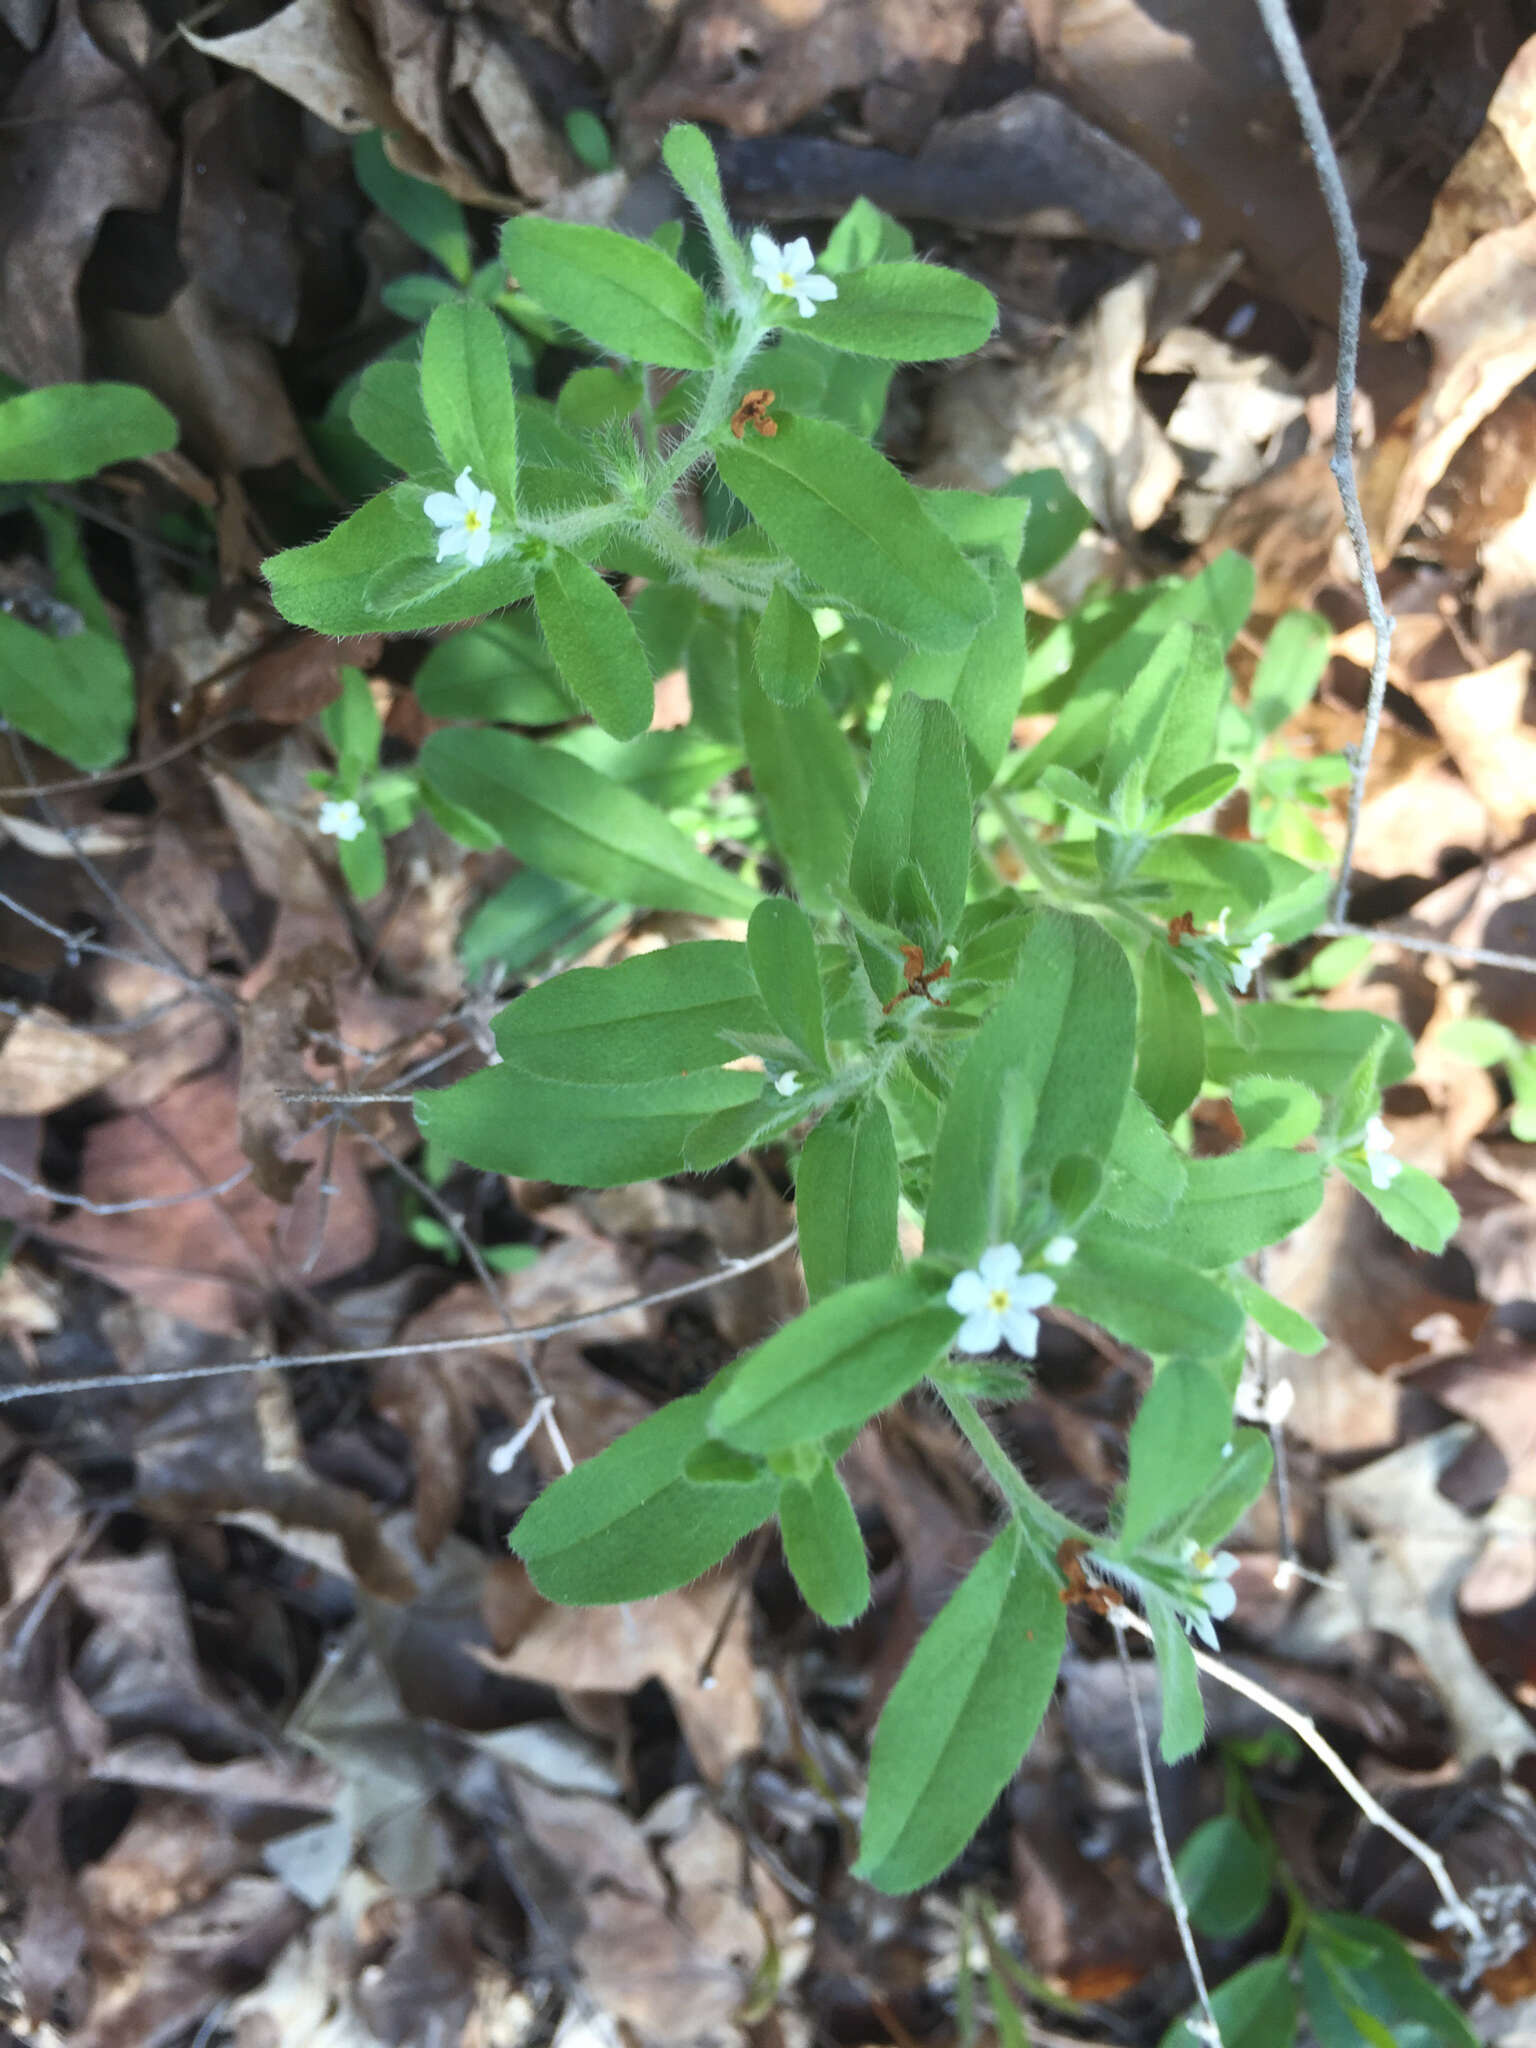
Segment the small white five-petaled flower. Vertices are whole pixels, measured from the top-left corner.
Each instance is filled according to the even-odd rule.
[[[1274,943],[1273,933],[1261,932],[1240,951],[1231,971],[1231,977],[1234,988],[1240,993],[1246,993],[1258,968],[1263,962]]]
[[[958,1274],[947,1291],[947,1305],[964,1319],[954,1340],[957,1349],[970,1354],[985,1354],[1004,1342],[1018,1357],[1034,1358],[1038,1344],[1039,1324],[1034,1311],[1053,1300],[1057,1282],[1042,1273],[1021,1274],[1022,1257],[1016,1245],[1004,1244],[988,1248],[979,1258],[976,1268]]]
[[[487,557],[491,536],[490,528],[497,501],[494,493],[475,484],[467,466],[457,478],[453,493],[435,492],[425,498],[423,509],[428,519],[439,530],[437,562],[462,555],[470,567],[482,567]]]
[[[1214,1651],[1220,1647],[1212,1623],[1228,1619],[1236,1609],[1236,1593],[1230,1582],[1238,1567],[1238,1558],[1224,1550],[1211,1555],[1191,1539],[1184,1545],[1184,1563],[1192,1578],[1197,1581],[1197,1590],[1183,1616],[1186,1629]]]
[[[801,318],[813,317],[816,303],[835,299],[839,293],[833,280],[815,273],[815,260],[807,237],[800,237],[782,248],[766,233],[759,231],[750,236],[754,277],[771,292],[793,298]]]
[[[1402,1171],[1402,1162],[1392,1155],[1393,1137],[1381,1116],[1374,1116],[1368,1120],[1364,1140],[1365,1162],[1373,1186],[1378,1190],[1386,1190]]]
[[[321,805],[317,822],[318,830],[323,834],[348,842],[355,840],[366,830],[366,820],[355,798],[325,799]]]
[[[1044,1247],[1040,1255],[1044,1264],[1055,1266],[1063,1266],[1069,1263],[1075,1255],[1077,1248],[1077,1241],[1069,1235],[1062,1234],[1051,1238]]]
[[[776,1093],[785,1098],[791,1098],[800,1092],[802,1086],[798,1073],[793,1070],[787,1070],[776,1078],[773,1085]]]

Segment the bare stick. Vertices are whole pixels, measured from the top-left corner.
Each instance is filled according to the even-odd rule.
[[[556,1322],[507,1330],[494,1327],[466,1336],[380,1346],[291,1355],[266,1355],[254,1359],[136,1374],[107,1374],[0,1388],[0,1406],[36,1398],[100,1392],[127,1392],[142,1387],[271,1370],[288,1371],[324,1365],[356,1365],[384,1359],[475,1349],[513,1337],[521,1341],[537,1341],[598,1323],[624,1312],[664,1305],[708,1290],[771,1263],[796,1245],[796,1232],[792,1230],[770,1246],[745,1258],[725,1260],[716,1270],[650,1294],[630,1297]]]
[[[197,1187],[184,1193],[138,1198],[112,1203],[99,1203],[79,1195],[57,1190],[32,1180],[0,1162],[0,1178],[18,1187],[28,1194],[55,1204],[79,1209],[90,1215],[105,1217],[171,1208],[223,1196],[245,1182],[253,1169],[247,1164],[219,1183]]]
[[[1362,292],[1366,272],[1338,160],[1285,0],[1256,0],[1256,6],[1281,68],[1309,150],[1331,224],[1341,270],[1336,378],[1334,450],[1330,466],[1340,495],[1346,528],[1357,564],[1366,611],[1374,633],[1374,650],[1361,739],[1353,752],[1346,836],[1334,890],[1332,913],[1337,924],[1345,922],[1366,779],[1377,736],[1386,686],[1393,622],[1384,607],[1357,487],[1353,457],[1353,402],[1356,383]]]
[[[1122,1603],[1111,1609],[1109,1619],[1115,1624],[1114,1635],[1133,1720],[1142,1780],[1156,1852],[1168,1899],[1203,2016],[1201,2031],[1213,2048],[1223,2048],[1220,2026],[1216,2018],[1189,1919],[1188,1908],[1168,1844],[1138,1687],[1125,1642],[1123,1622],[1132,1618]]]
[[[1485,1934],[1477,1914],[1461,1897],[1451,1879],[1442,1856],[1390,1813],[1359,1779],[1309,1718],[1259,1682],[1191,1645],[1197,1667],[1214,1680],[1254,1702],[1291,1730],[1320,1760],[1370,1823],[1392,1836],[1426,1868],[1445,1906],[1447,1919],[1472,1940],[1481,1942]],[[1121,1628],[1130,1628],[1150,1640],[1153,1632],[1143,1619],[1122,1605],[1112,1617]]]
[[[0,890],[0,907],[8,910],[60,942],[70,960],[81,954],[113,959],[160,974],[178,981],[202,1001],[215,1000],[215,992],[208,983],[195,977],[179,966],[172,966],[73,932],[55,924],[22,902]]]
[[[1317,927],[1317,935],[1329,937],[1364,937],[1383,944],[1390,944],[1410,952],[1445,957],[1469,963],[1527,973],[1536,973],[1536,957],[1466,946],[1425,936],[1404,933],[1393,928],[1374,928],[1333,919]]]

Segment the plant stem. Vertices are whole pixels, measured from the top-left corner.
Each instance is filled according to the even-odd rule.
[[[1063,1540],[1088,1539],[1086,1532],[1046,1502],[1021,1474],[972,1398],[951,1384],[942,1369],[930,1375],[931,1383],[992,1480],[1001,1498],[1019,1521],[1032,1548],[1055,1570],[1055,1555]]]

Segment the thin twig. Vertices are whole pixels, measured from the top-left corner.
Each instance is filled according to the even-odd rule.
[[[149,774],[199,748],[225,731],[239,724],[253,722],[250,713],[242,709],[228,714],[146,760],[137,760],[89,775],[0,788],[0,800],[79,793]],[[241,656],[238,662],[225,665],[226,669],[255,661],[256,654]],[[200,684],[215,680],[224,671],[215,671],[211,677],[199,679]]]
[[[29,1195],[58,1205],[76,1208],[99,1218],[170,1208],[222,1197],[250,1178],[253,1169],[248,1163],[220,1183],[199,1187],[184,1193],[137,1198],[113,1203],[99,1203],[79,1195],[57,1190],[35,1181],[0,1162],[0,1178],[14,1185]]]
[[[773,1262],[796,1244],[796,1232],[792,1230],[768,1248],[744,1258],[727,1260],[715,1270],[650,1294],[631,1297],[553,1323],[519,1327],[512,1332],[494,1327],[466,1336],[294,1355],[271,1354],[252,1359],[134,1374],[107,1374],[0,1388],[0,1406],[34,1398],[102,1392],[126,1392],[142,1387],[265,1371],[290,1371],[322,1365],[357,1365],[380,1360],[475,1349],[507,1340],[509,1334],[524,1342],[539,1341],[600,1322],[629,1311],[661,1306],[708,1290]]]
[[[80,954],[112,959],[163,975],[180,983],[201,1000],[210,1000],[215,993],[207,982],[200,980],[184,970],[73,932],[52,922],[22,902],[0,890],[0,906],[60,942],[71,962]]]
[[[1445,1906],[1448,1920],[1473,1940],[1482,1941],[1485,1932],[1477,1915],[1458,1893],[1441,1855],[1390,1813],[1359,1779],[1309,1718],[1262,1684],[1191,1645],[1196,1666],[1209,1677],[1255,1703],[1289,1728],[1320,1760],[1370,1823],[1392,1836],[1426,1868]],[[1150,1640],[1153,1632],[1143,1619],[1122,1605],[1113,1617],[1122,1627],[1132,1629]]]
[[[1317,927],[1317,935],[1327,937],[1362,937],[1420,954],[1442,956],[1469,963],[1527,973],[1536,973],[1536,957],[1461,945],[1454,942],[1405,933],[1393,928],[1373,928],[1334,918]]]
[[[1281,68],[1310,153],[1331,224],[1341,271],[1338,331],[1334,449],[1330,465],[1342,504],[1345,524],[1357,564],[1366,611],[1374,633],[1374,650],[1361,740],[1354,749],[1346,834],[1333,896],[1332,916],[1341,925],[1347,917],[1354,853],[1359,831],[1365,783],[1376,740],[1385,693],[1393,623],[1382,599],[1357,486],[1353,457],[1353,414],[1363,288],[1366,272],[1339,163],[1285,0],[1256,0],[1256,6]]]
[[[1166,1893],[1203,2016],[1203,2031],[1212,2048],[1224,2047],[1190,1922],[1188,1908],[1168,1843],[1139,1692],[1126,1645],[1123,1626],[1116,1626],[1114,1636],[1134,1725],[1141,1774],[1154,1843]],[[1122,1603],[1111,1610],[1109,1619],[1115,1624],[1132,1617]]]

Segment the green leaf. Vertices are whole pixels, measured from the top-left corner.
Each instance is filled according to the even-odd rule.
[[[515,603],[531,589],[531,573],[518,559],[495,557],[480,568],[456,573],[434,566],[435,534],[421,509],[422,493],[401,485],[370,500],[318,542],[278,553],[262,565],[278,609],[288,621],[337,638],[386,630],[409,631],[450,624]]]
[[[1226,1155],[1189,1161],[1185,1192],[1169,1219],[1147,1234],[1146,1243],[1189,1265],[1207,1269],[1225,1266],[1279,1241],[1315,1213],[1323,1198],[1322,1160],[1315,1154],[1251,1146]]]
[[[1128,1556],[1200,1497],[1218,1474],[1231,1433],[1232,1403],[1215,1374],[1189,1359],[1173,1358],[1158,1371],[1139,1408],[1129,1436],[1129,1466],[1116,1541],[1117,1551]]]
[[[1262,1430],[1241,1427],[1232,1434],[1232,1455],[1222,1460],[1215,1477],[1191,1508],[1180,1515],[1177,1533],[1181,1540],[1191,1540],[1204,1549],[1213,1551],[1267,1489],[1274,1467],[1274,1450],[1268,1435]]]
[[[1023,1158],[1033,1127],[1037,1102],[1031,1083],[1035,1065],[1030,1044],[1014,1029],[1011,1015],[1001,1005],[977,1034],[959,1067],[944,1110],[934,1151],[926,1206],[925,1249],[969,1266],[988,1245],[1008,1240],[1015,1226]]]
[[[1162,1722],[1158,1747],[1164,1762],[1171,1765],[1194,1753],[1205,1740],[1205,1715],[1196,1660],[1172,1601],[1159,1593],[1147,1593],[1144,1602],[1154,1644],[1162,1690]]]
[[[1187,1186],[1186,1160],[1141,1098],[1133,1092],[1128,1097],[1107,1161],[1101,1201],[1107,1213],[1138,1229],[1156,1229],[1173,1213]]]
[[[809,1479],[793,1478],[782,1481],[778,1509],[785,1559],[808,1606],[828,1625],[841,1628],[856,1619],[870,1604],[870,1583],[864,1543],[850,1497],[833,1463],[823,1455]]]
[[[1359,2048],[1384,2036],[1396,2048],[1476,2048],[1477,2037],[1459,2010],[1432,1985],[1415,1959],[1396,1934],[1380,1922],[1357,1916],[1331,1913],[1315,1916],[1302,1951],[1302,1973],[1309,2017],[1322,2048]],[[1375,2022],[1380,2031],[1376,2036],[1362,2029],[1359,2014]]]
[[[526,215],[509,221],[502,233],[501,253],[506,268],[541,307],[608,352],[668,368],[703,369],[713,365],[705,302],[699,285],[657,247],[600,227]]]
[[[1171,787],[1156,805],[1149,829],[1156,832],[1165,832],[1189,818],[1212,808],[1228,794],[1240,779],[1240,769],[1231,762],[1216,762],[1194,769]]]
[[[386,156],[383,133],[373,130],[354,137],[353,168],[359,185],[376,206],[414,242],[434,257],[461,286],[468,283],[473,273],[473,256],[463,208],[439,187],[400,171]]]
[[[1014,1773],[1035,1734],[1054,1690],[1065,1639],[1065,1614],[1056,1577],[1028,1548],[1017,1525],[1010,1525],[994,1540],[924,1633],[883,1709],[874,1736],[860,1856],[853,1874],[889,1893],[911,1892],[930,1881],[960,1854]]]
[[[933,1282],[910,1272],[863,1281],[831,1295],[750,1353],[711,1414],[711,1431],[739,1449],[766,1455],[861,1424],[913,1387],[946,1350],[958,1325],[954,1312],[933,1298]]]
[[[132,384],[105,381],[86,384],[57,383],[13,396],[0,403],[0,484],[27,482],[66,482],[91,476],[108,466],[174,448],[179,432],[175,417],[148,392]]]
[[[744,276],[744,263],[725,202],[714,152],[702,130],[691,124],[680,124],[669,128],[662,142],[662,158],[676,183],[698,212],[725,276]]]
[[[422,404],[420,367],[415,361],[384,359],[370,365],[361,373],[348,411],[352,427],[393,466],[419,482],[445,483],[449,473]]]
[[[714,1565],[774,1512],[777,1483],[766,1473],[755,1483],[701,1484],[682,1476],[690,1454],[704,1445],[711,1392],[675,1400],[548,1487],[516,1524],[510,1542],[544,1597],[568,1605],[608,1604],[647,1598],[687,1584]]]
[[[136,712],[133,668],[119,642],[104,633],[86,630],[56,639],[9,615],[0,612],[0,715],[26,736],[83,769],[93,771],[114,765],[125,755]]]
[[[1224,908],[1231,908],[1237,925],[1257,916],[1266,908],[1272,879],[1258,848],[1205,834],[1175,833],[1157,840],[1143,855],[1137,870],[1138,880],[1161,882],[1166,909],[1173,914],[1189,913],[1198,925],[1214,923]]]
[[[1232,1939],[1247,1931],[1260,1917],[1268,1900],[1272,1883],[1272,1855],[1233,1814],[1222,1814],[1203,1823],[1183,1842],[1174,1863],[1192,1923],[1202,1932],[1223,1939]]]
[[[1267,737],[1310,700],[1326,666],[1332,630],[1327,620],[1315,613],[1293,611],[1282,615],[1272,627],[1250,689],[1247,711],[1259,736]]]
[[[1325,1335],[1310,1319],[1260,1286],[1239,1270],[1232,1278],[1241,1305],[1250,1319],[1285,1348],[1302,1355],[1315,1355],[1323,1349],[1327,1340]]]
[[[642,372],[633,366],[622,369],[600,366],[573,371],[561,386],[556,409],[560,424],[577,432],[591,433],[632,414],[644,402],[644,382]]]
[[[940,929],[927,937],[937,950],[953,930],[963,908],[970,867],[972,805],[962,734],[949,706],[907,694],[894,698],[872,748],[870,788],[854,839],[849,869],[849,887],[871,918],[905,928],[893,887],[904,862],[914,862],[936,905]]]
[[[1214,746],[1216,717],[1228,684],[1220,640],[1210,628],[1181,620],[1172,625],[1149,660],[1120,699],[1112,716],[1099,779],[1099,793],[1107,799],[1135,763],[1143,769],[1146,796],[1154,800],[1168,793],[1197,770],[1208,768]]]
[[[972,353],[989,339],[997,323],[997,305],[990,292],[974,280],[939,266],[916,262],[883,263],[839,277],[837,298],[817,306],[812,320],[805,322],[818,343],[861,356],[901,361],[944,361]]]
[[[445,798],[485,820],[523,862],[616,901],[707,916],[745,917],[756,904],[755,892],[706,859],[669,820],[638,796],[565,752],[509,732],[464,730],[440,731],[429,738],[420,756],[421,773]]]
[[[742,1154],[778,1140],[811,1113],[816,1104],[797,1093],[791,1098],[781,1097],[774,1089],[762,1087],[762,1076],[758,1074],[759,1092],[746,1102],[721,1109],[700,1120],[689,1133],[684,1150],[684,1165],[689,1172],[704,1172],[724,1164]]]
[[[1248,1075],[1237,1081],[1230,1092],[1234,1111],[1250,1146],[1294,1148],[1316,1133],[1321,1119],[1322,1103],[1314,1092],[1298,1081],[1267,1075]]]
[[[1082,533],[1093,524],[1092,515],[1070,489],[1059,469],[1049,468],[1017,474],[998,488],[998,496],[1025,499],[1029,509],[1024,531],[1023,550],[1016,567],[1022,582],[1039,579],[1065,557]]]
[[[536,635],[516,616],[485,621],[436,643],[415,676],[413,686],[420,708],[433,719],[480,721],[535,726],[565,723],[575,715],[575,708],[560,686],[552,660]]]
[[[1281,1955],[1251,1963],[1216,1988],[1211,1999],[1225,2048],[1293,2048],[1298,2018],[1296,1994],[1290,1982],[1289,1962]],[[1159,2048],[1199,2048],[1200,2039],[1186,2022],[1180,2021],[1164,2036]]]
[[[1336,1162],[1343,1175],[1372,1206],[1391,1230],[1418,1248],[1438,1255],[1460,1225],[1460,1212],[1453,1196],[1438,1182],[1418,1167],[1399,1162],[1399,1171],[1386,1189],[1374,1186],[1366,1163],[1345,1156]]]
[[[950,703],[966,737],[973,793],[979,794],[991,783],[1007,751],[1023,691],[1027,653],[1022,591],[1011,564],[992,556],[982,566],[995,600],[992,613],[963,648],[935,651],[920,647],[901,664],[892,679],[893,695],[905,691]],[[956,496],[952,493],[929,493],[934,500]]]
[[[749,672],[741,681],[741,720],[751,778],[767,813],[772,841],[787,862],[798,894],[813,911],[828,911],[835,907],[834,888],[845,877],[861,792],[853,753],[828,704],[815,694],[793,709],[774,705]]]
[[[611,170],[613,163],[612,146],[605,126],[597,114],[587,108],[573,107],[566,113],[563,124],[571,149],[583,167],[596,174]]]
[[[540,624],[564,684],[605,730],[620,740],[633,739],[649,727],[655,706],[649,663],[623,603],[606,581],[577,556],[561,551],[534,578],[534,597]]]
[[[553,1080],[629,1084],[680,1076],[727,1063],[738,1055],[731,1033],[765,1031],[771,1022],[755,987],[744,944],[728,941],[702,941],[671,946],[600,968],[576,968],[554,976],[523,994],[496,1017],[494,1038],[504,1061],[522,1071]]]
[[[811,615],[790,596],[781,584],[773,589],[758,625],[754,646],[755,670],[765,692],[777,704],[794,707],[815,689],[821,661],[821,638]]]
[[[337,778],[349,790],[354,790],[361,775],[377,766],[382,735],[382,722],[365,675],[354,667],[344,666],[341,671],[341,694],[321,714],[322,727],[338,757]]]
[[[1208,1079],[1225,1088],[1244,1075],[1281,1075],[1301,1082],[1323,1097],[1339,1093],[1379,1032],[1386,1028],[1389,1041],[1380,1072],[1381,1086],[1389,1087],[1410,1077],[1414,1066],[1413,1042],[1402,1028],[1367,1012],[1323,1009],[1312,1003],[1267,1002],[1245,1005],[1236,1012],[1236,1035],[1218,1015],[1206,1019]]]
[[[1077,1152],[1102,1159],[1112,1146],[1130,1087],[1134,1050],[1136,1003],[1133,978],[1123,949],[1091,919],[1050,910],[1037,916],[1021,956],[1017,981],[999,1007],[1030,1050],[1028,1079],[1038,1107],[1024,1166],[1046,1172],[1064,1155]]]
[[[704,1117],[758,1097],[761,1075],[715,1068],[667,1079],[615,1085],[554,1080],[503,1064],[416,1098],[415,1116],[423,1136],[454,1158],[480,1169],[584,1187],[610,1187],[685,1172],[687,1138]]]
[[[337,843],[338,862],[350,892],[360,902],[368,902],[382,891],[387,879],[387,861],[383,841],[377,828],[370,823],[352,840]]]
[[[961,488],[926,488],[922,501],[925,513],[951,540],[968,552],[993,553],[1004,566],[1013,572],[1030,507],[1018,499]]]
[[[1155,935],[1142,958],[1139,997],[1135,1089],[1162,1122],[1170,1125],[1193,1101],[1203,1081],[1205,1049],[1203,1017],[1199,1000],[1190,978],[1177,963],[1173,949]]]
[[[1516,1034],[1504,1026],[1485,1018],[1475,1016],[1449,1022],[1436,1033],[1435,1043],[1444,1050],[1484,1068],[1492,1067],[1518,1055],[1522,1045]]]
[[[897,1258],[899,1179],[896,1145],[889,1114],[878,1096],[869,1096],[821,1120],[807,1136],[798,1165],[795,1190],[797,1226],[809,1300],[815,1303],[849,1284],[889,1273]]]
[[[1159,1357],[1181,1354],[1203,1360],[1224,1357],[1241,1338],[1242,1316],[1235,1299],[1212,1280],[1115,1230],[1095,1224],[1079,1239],[1077,1254],[1060,1275],[1057,1303],[1093,1321],[1118,1338]]]
[[[935,646],[963,643],[992,610],[991,594],[981,576],[924,515],[920,496],[883,457],[851,431],[833,422],[790,416],[781,419],[776,437],[748,436],[739,445],[727,435],[714,451],[720,476],[778,547],[816,584],[915,642]]]
[[[517,421],[504,323],[487,306],[460,298],[433,311],[422,338],[421,401],[448,470],[456,475],[467,467],[475,483],[495,492],[499,516],[509,520],[515,512]]]
[[[855,199],[830,232],[819,267],[837,277],[875,263],[900,261],[913,255],[913,236],[898,222],[862,196]]]
[[[753,911],[748,927],[747,950],[756,984],[774,1022],[817,1072],[826,1072],[829,1066],[823,992],[814,930],[805,912],[787,897],[764,898]]]

